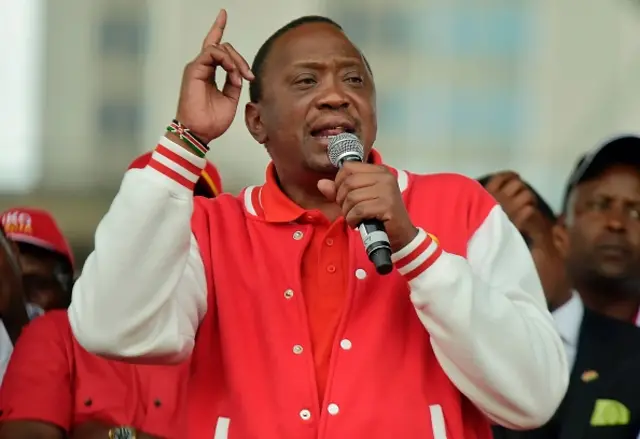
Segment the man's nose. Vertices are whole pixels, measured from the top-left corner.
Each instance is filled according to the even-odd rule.
[[[606,226],[610,231],[617,232],[623,232],[627,230],[629,218],[627,213],[623,208],[617,207],[613,207],[607,214],[606,222]]]
[[[332,109],[332,110],[348,108],[350,104],[347,94],[341,85],[335,81],[330,81],[320,95],[317,102],[318,107],[322,109]]]

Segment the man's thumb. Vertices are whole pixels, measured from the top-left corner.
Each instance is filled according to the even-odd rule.
[[[331,202],[335,202],[337,193],[335,183],[332,181],[327,179],[323,179],[318,181],[317,186],[318,190]]]

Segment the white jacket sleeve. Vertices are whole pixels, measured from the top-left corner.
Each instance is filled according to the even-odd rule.
[[[81,345],[90,352],[114,358],[134,358],[138,361],[167,363],[178,362],[186,358],[193,349],[196,330],[206,311],[207,288],[203,262],[195,239],[191,232],[191,218],[193,210],[193,189],[206,162],[163,137],[145,168],[129,170],[108,212],[98,226],[95,237],[95,249],[86,262],[81,275],[74,286],[72,300],[68,313],[73,333]]]
[[[411,298],[420,319],[430,335],[434,352],[445,372],[462,393],[466,396],[493,421],[511,429],[530,429],[542,425],[552,416],[562,400],[568,385],[569,371],[562,343],[547,307],[540,282],[530,254],[521,236],[499,206],[495,206],[468,243],[467,259],[443,251],[435,238],[421,230],[412,243],[394,255],[397,270],[410,282]]]

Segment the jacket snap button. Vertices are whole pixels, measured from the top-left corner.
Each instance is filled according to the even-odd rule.
[[[309,411],[310,410],[304,409],[300,411],[300,415],[299,413],[301,419],[306,421],[310,419],[311,417],[311,412]]]
[[[286,289],[284,293],[284,297],[287,299],[291,299],[294,295],[294,291],[291,289]]]

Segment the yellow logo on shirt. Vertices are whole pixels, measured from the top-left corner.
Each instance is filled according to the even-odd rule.
[[[606,399],[597,399],[595,405],[591,418],[590,425],[594,427],[615,426],[628,425],[630,421],[630,412],[628,408],[618,401]]]

